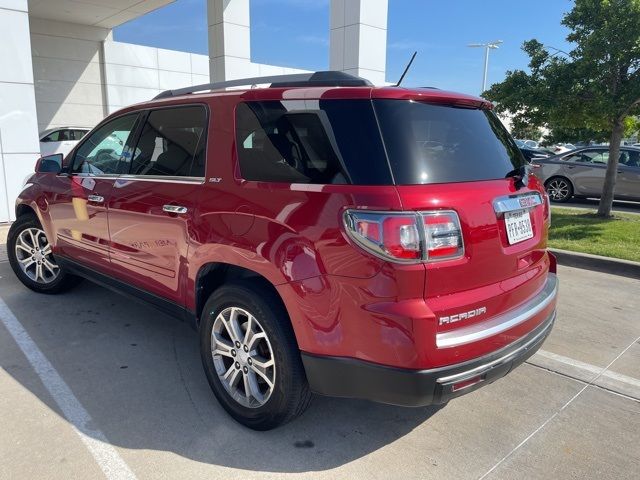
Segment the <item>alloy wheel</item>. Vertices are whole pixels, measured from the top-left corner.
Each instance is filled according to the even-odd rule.
[[[52,250],[44,231],[38,228],[25,228],[18,236],[15,245],[15,254],[20,268],[25,275],[33,281],[42,284],[49,284],[56,280],[60,273],[60,269],[52,255]]]
[[[551,199],[555,201],[561,201],[566,199],[569,195],[570,191],[570,187],[567,181],[562,179],[555,179],[548,183],[547,192]]]
[[[263,406],[269,399],[273,391],[275,383],[276,367],[272,346],[266,333],[257,319],[246,310],[239,307],[228,307],[220,312],[214,321],[211,336],[211,351],[217,375],[224,387],[234,400],[244,407],[251,408],[257,408]]]

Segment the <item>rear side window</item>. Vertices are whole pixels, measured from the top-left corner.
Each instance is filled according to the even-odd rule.
[[[247,180],[274,182],[324,184],[391,184],[391,178],[371,103],[367,100],[290,100],[240,103],[236,110],[236,139],[241,175]]]
[[[164,176],[195,177],[204,177],[205,171],[205,161],[206,129],[207,116],[205,107],[198,105],[155,110],[150,112],[146,120],[134,152],[129,173],[133,175]]]
[[[396,185],[475,181],[504,178],[510,171],[523,165],[525,161],[515,143],[501,123],[491,111],[432,104],[402,100],[373,100]]]

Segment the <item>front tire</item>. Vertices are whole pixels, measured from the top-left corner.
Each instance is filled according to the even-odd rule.
[[[18,218],[11,226],[8,234],[7,243],[9,261],[12,269],[17,277],[26,287],[39,293],[53,294],[60,293],[69,289],[76,285],[81,279],[64,271],[57,263],[53,255],[51,246],[41,225],[37,218],[32,215],[26,215]]]
[[[226,411],[237,421],[254,430],[269,430],[289,422],[301,414],[310,403],[311,395],[295,338],[288,316],[277,295],[257,280],[225,285],[214,292],[204,306],[200,328],[202,362],[209,383],[216,397]]]
[[[573,190],[573,186],[567,178],[561,177],[553,177],[547,181],[545,185],[547,193],[552,202],[561,203],[569,201],[572,197],[574,192]]]

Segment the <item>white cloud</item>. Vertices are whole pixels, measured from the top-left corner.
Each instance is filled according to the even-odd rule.
[[[316,35],[304,35],[296,37],[296,39],[301,42],[305,43],[310,44],[325,46],[329,46],[329,40],[327,37]]]
[[[285,5],[290,7],[308,9],[321,9],[329,6],[329,0],[259,0],[255,3],[270,4],[276,4]]]
[[[411,50],[418,51],[426,49],[431,48],[431,45],[425,42],[406,39],[403,39],[388,43],[388,48],[394,50]]]

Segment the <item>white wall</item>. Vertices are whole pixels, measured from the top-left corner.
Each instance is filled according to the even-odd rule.
[[[68,125],[92,127],[105,116],[106,110],[103,91],[104,79],[102,68],[102,42],[111,35],[109,29],[34,18],[30,18],[31,46],[35,84],[39,131],[49,128]]]
[[[108,114],[131,104],[149,100],[162,91],[169,89],[174,89],[209,82],[209,58],[205,55],[201,55],[111,41],[106,41],[103,45],[104,51],[105,91]]]
[[[331,0],[330,25],[330,70],[338,70],[360,76],[369,80],[376,85],[385,85],[388,0]]]
[[[0,223],[14,219],[14,202],[22,186],[23,180],[33,169],[39,149],[33,73],[30,49],[29,25],[27,0],[0,0],[0,184]]]
[[[104,50],[104,62],[106,105],[108,114],[132,104],[149,100],[164,90],[175,89],[201,84],[209,83],[209,60],[208,56],[112,41],[105,41],[103,46]],[[246,62],[235,67],[233,78],[279,75],[304,72],[305,70]]]
[[[212,81],[219,82],[229,80],[261,76],[279,75],[309,72],[306,70],[254,63],[250,60],[250,11],[249,0],[207,0],[209,55],[210,53],[210,76]]]

